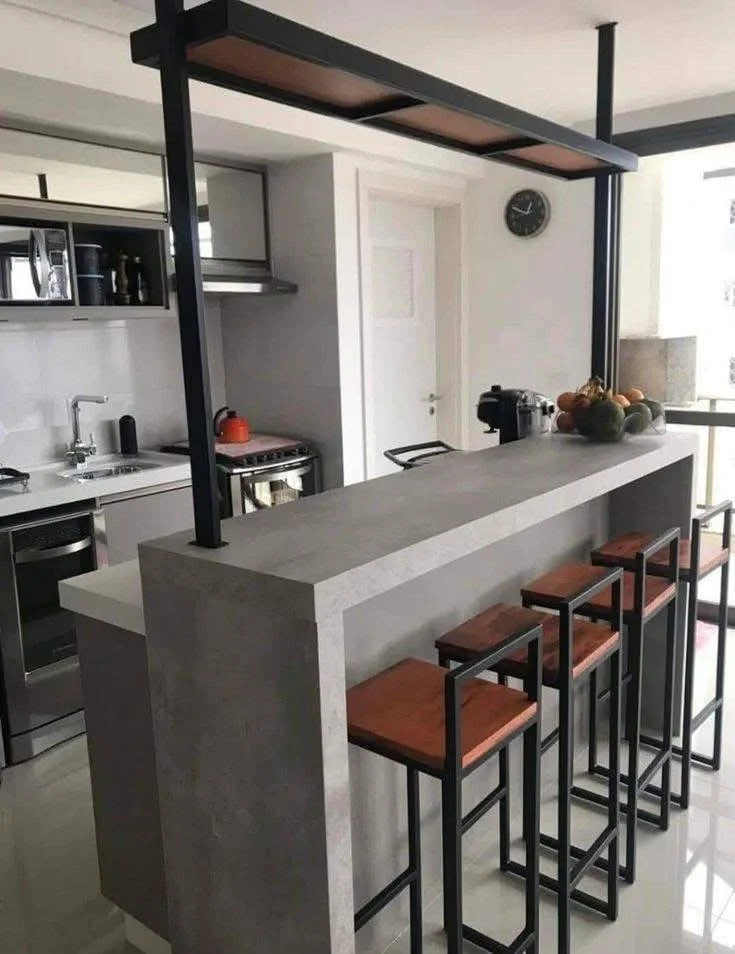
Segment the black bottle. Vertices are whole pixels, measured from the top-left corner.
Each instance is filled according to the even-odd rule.
[[[138,449],[136,425],[135,419],[130,415],[125,415],[119,419],[120,450],[121,454],[127,456],[133,456],[138,453]]]

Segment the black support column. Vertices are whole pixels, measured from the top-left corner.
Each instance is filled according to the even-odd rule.
[[[618,260],[621,177],[618,173],[596,177],[595,183],[593,292],[592,313],[592,343],[591,366],[592,373],[601,377],[613,388],[617,383],[618,324]],[[612,139],[615,40],[616,23],[608,23],[598,27],[597,113],[596,137],[609,143]]]
[[[174,237],[178,308],[192,474],[196,544],[214,549],[222,545],[212,425],[212,412],[206,338],[204,303],[202,287],[190,104],[184,41],[179,32],[177,16],[183,9],[183,0],[155,0],[161,55],[160,70],[166,143],[171,223]]]

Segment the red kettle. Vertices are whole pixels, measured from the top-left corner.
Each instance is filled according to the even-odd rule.
[[[216,439],[224,443],[247,443],[250,439],[250,429],[248,419],[238,416],[236,411],[232,410],[227,406],[223,406],[216,413],[214,417],[214,434]]]

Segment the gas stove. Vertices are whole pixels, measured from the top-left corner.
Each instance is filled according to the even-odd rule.
[[[293,438],[261,434],[252,434],[250,441],[243,443],[226,443],[215,440],[215,453],[217,466],[231,474],[241,474],[260,471],[263,467],[273,467],[283,463],[292,463],[302,460],[309,460],[315,457],[315,452],[304,442]],[[162,452],[189,455],[189,444],[187,440],[169,445],[161,447]]]

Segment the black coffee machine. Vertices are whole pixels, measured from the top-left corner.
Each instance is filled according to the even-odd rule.
[[[505,389],[498,385],[493,385],[490,391],[484,392],[480,397],[477,408],[477,415],[480,421],[489,426],[489,433],[499,432],[501,444],[549,432],[555,407],[549,399],[534,391],[523,389]]]

